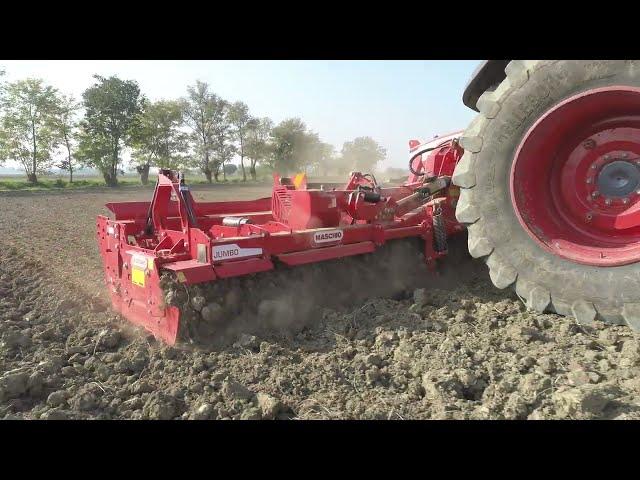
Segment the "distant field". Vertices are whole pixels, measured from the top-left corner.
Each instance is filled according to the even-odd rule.
[[[25,190],[73,189],[95,187],[107,187],[102,176],[96,175],[82,175],[74,176],[73,183],[69,182],[68,175],[43,175],[38,177],[38,182],[34,185],[27,181],[25,175],[12,174],[8,175],[4,175],[0,174],[0,191]],[[142,186],[138,175],[126,175],[118,178],[119,185],[125,187]],[[187,182],[194,185],[208,183],[204,175],[191,174],[186,176]],[[241,177],[235,175],[227,177],[227,183],[237,183],[242,181]],[[155,183],[155,175],[150,174],[150,184]]]
[[[96,187],[106,187],[104,180],[100,175],[74,175],[73,183],[68,182],[68,175],[42,175],[38,177],[38,182],[34,185],[27,181],[25,175],[13,174],[0,175],[0,191],[32,190],[73,189],[82,189]],[[138,175],[128,174],[118,178],[119,187],[142,187],[141,183]],[[313,182],[342,183],[346,181],[348,176],[311,177],[308,181]],[[194,174],[186,174],[187,184],[196,185],[208,183],[204,175]],[[263,175],[255,182],[247,179],[247,183],[256,183],[260,184],[273,182],[270,175]],[[221,181],[217,183],[243,183],[241,177],[237,175],[230,175],[225,182]],[[155,181],[155,175],[151,173],[149,185],[153,185]]]

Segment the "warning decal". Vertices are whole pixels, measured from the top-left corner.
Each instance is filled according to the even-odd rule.
[[[146,271],[148,267],[148,262],[147,257],[141,255],[137,255],[133,254],[131,258],[131,280],[133,284],[138,286],[145,287],[145,281]]]

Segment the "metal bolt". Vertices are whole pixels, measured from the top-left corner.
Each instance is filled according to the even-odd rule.
[[[589,222],[593,219],[593,214],[590,212],[586,214],[586,221]]]
[[[603,159],[605,160],[609,160],[610,158],[610,156],[608,155],[604,155]]]
[[[591,178],[587,178],[586,182],[587,184],[591,184],[593,183],[593,179]]]
[[[591,165],[591,169],[595,169],[593,170],[597,169],[597,163],[596,165],[595,163]]]
[[[628,156],[628,154],[626,153],[624,153],[620,156],[623,158],[627,158]]]
[[[624,203],[622,204],[628,204],[629,202],[629,198],[625,198],[627,197],[623,198],[622,202]]]
[[[605,204],[608,205],[610,205],[612,203],[611,199],[607,198],[605,200]]]
[[[591,196],[594,198],[598,197],[600,194],[600,192],[596,190],[597,191],[592,192]]]

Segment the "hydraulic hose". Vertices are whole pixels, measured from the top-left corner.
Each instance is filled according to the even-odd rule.
[[[446,141],[434,147],[432,147],[421,150],[417,152],[410,158],[409,163],[409,169],[411,173],[417,176],[424,176],[425,172],[420,173],[415,171],[413,168],[413,162],[415,159],[423,154],[437,149],[440,148],[448,142],[449,140]]]
[[[378,187],[378,185],[374,175],[370,173],[368,173],[361,176],[364,178],[369,178],[372,183],[373,183],[375,189],[376,188]]]

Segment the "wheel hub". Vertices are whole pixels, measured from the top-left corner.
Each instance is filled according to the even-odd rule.
[[[628,198],[629,195],[636,192],[640,183],[640,168],[634,163],[623,160],[614,160],[603,167],[598,174],[596,183],[600,193],[606,197],[623,198]]]
[[[614,86],[590,90],[565,100],[545,113],[527,132],[516,152],[512,166],[510,182],[512,200],[515,212],[522,226],[537,243],[554,254],[577,263],[604,266],[624,265],[640,261],[640,89],[635,87]]]

